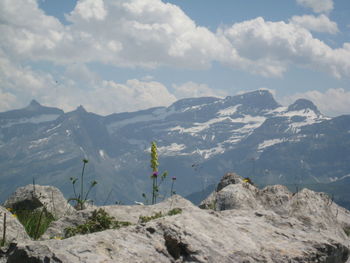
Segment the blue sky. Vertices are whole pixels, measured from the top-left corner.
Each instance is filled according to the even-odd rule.
[[[332,116],[350,113],[350,0],[219,0],[173,0],[169,1],[151,0],[0,0],[0,111],[23,107],[33,98],[45,105],[59,107],[69,112],[81,104],[88,110],[104,115],[115,112],[132,111],[157,106],[167,106],[180,98],[206,96],[216,96],[220,97],[263,88],[271,90],[280,103],[286,105],[301,97],[312,100],[323,113]]]

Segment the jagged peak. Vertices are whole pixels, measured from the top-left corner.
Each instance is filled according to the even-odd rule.
[[[31,100],[30,104],[24,109],[28,110],[35,110],[42,107],[42,106],[37,100],[33,99],[34,100]]]
[[[86,113],[87,112],[83,106],[81,105],[79,105],[76,110],[77,112],[81,112]]]
[[[320,112],[317,107],[312,101],[305,99],[297,99],[295,102],[288,107],[288,111],[296,111],[309,109],[315,112],[316,113],[320,114]]]
[[[31,99],[30,106],[41,106],[41,105],[37,100],[33,99],[32,101]]]

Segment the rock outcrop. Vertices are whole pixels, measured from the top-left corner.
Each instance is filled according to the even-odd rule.
[[[93,209],[84,210],[62,218],[52,224],[43,237],[49,240],[31,241],[21,241],[2,257],[3,262],[15,263],[30,262],[67,262],[72,263],[85,262],[89,263],[104,262],[216,262],[311,262],[325,262],[330,263],[347,262],[350,251],[349,238],[344,230],[350,220],[350,212],[334,204],[327,195],[304,189],[295,195],[282,186],[270,186],[260,190],[236,175],[228,174],[213,193],[201,204],[202,210],[180,196],[173,196],[161,203],[149,206],[123,206],[117,205],[101,207],[118,220],[129,221],[132,225],[118,229],[112,229],[85,235],[78,235],[62,240],[49,239],[56,235],[62,235],[65,228],[83,223],[91,214]],[[139,221],[140,216],[150,216],[160,212],[165,215],[145,223]],[[182,212],[175,215],[166,215],[172,208],[181,208]]]
[[[18,188],[9,198],[4,204],[5,207],[16,210],[29,210],[42,209],[45,207],[48,212],[51,213],[54,218],[58,219],[66,215],[74,213],[75,209],[70,205],[64,197],[60,190],[52,186],[32,185],[33,184]]]

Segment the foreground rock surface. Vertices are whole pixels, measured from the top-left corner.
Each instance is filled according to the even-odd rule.
[[[3,262],[65,262],[69,263],[82,262],[182,262],[308,262],[325,262],[330,263],[347,262],[349,255],[349,238],[344,231],[350,219],[349,211],[343,209],[332,203],[326,195],[305,189],[297,194],[292,194],[284,186],[272,186],[260,190],[235,175],[227,175],[216,191],[203,202],[202,206],[210,209],[201,209],[179,196],[175,196],[161,203],[151,206],[108,206],[102,207],[118,220],[130,221],[133,225],[116,230],[110,230],[84,235],[79,235],[62,240],[23,241],[18,243],[7,255],[2,257]],[[89,216],[92,210],[85,210],[59,220],[48,229],[45,239],[51,235],[60,235],[66,226],[79,224]],[[139,223],[139,216],[150,216],[157,212],[167,213],[171,208],[181,208],[183,213],[171,216],[165,216],[146,223]]]

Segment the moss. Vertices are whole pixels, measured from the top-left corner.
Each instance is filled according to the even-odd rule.
[[[71,237],[76,235],[79,234],[87,234],[101,231],[109,229],[119,229],[117,228],[128,226],[132,224],[129,222],[123,221],[119,221],[115,220],[115,218],[111,216],[104,210],[100,208],[101,209],[95,210],[94,210],[92,214],[84,224],[79,225],[75,227],[69,227],[65,229],[65,238]]]

